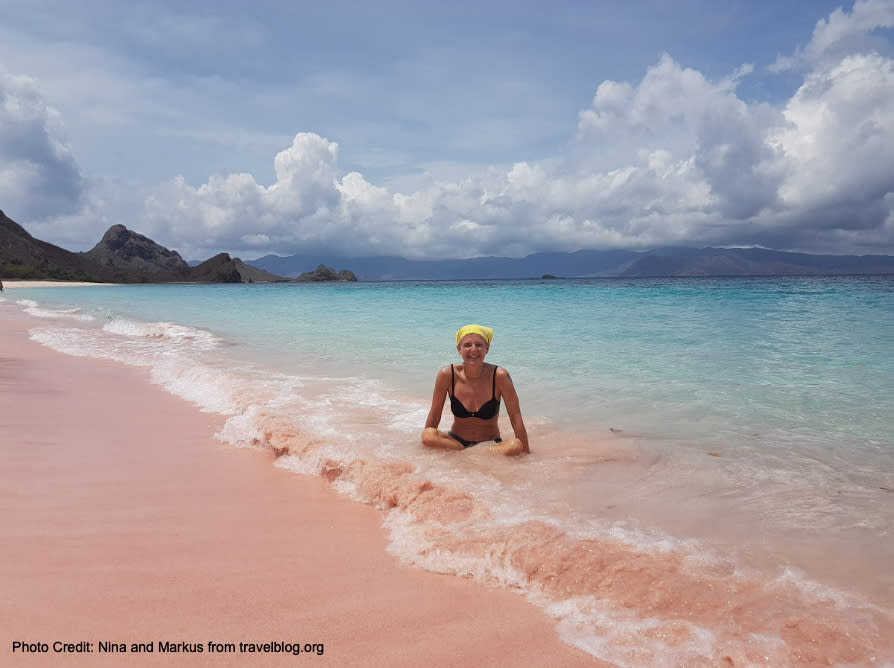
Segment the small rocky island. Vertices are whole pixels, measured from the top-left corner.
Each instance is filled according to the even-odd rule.
[[[358,280],[354,273],[349,270],[344,269],[338,272],[333,269],[320,263],[316,269],[310,272],[304,272],[294,279],[297,282],[303,282],[352,281],[356,282]]]

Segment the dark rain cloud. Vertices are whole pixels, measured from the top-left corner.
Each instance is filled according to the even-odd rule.
[[[78,164],[61,138],[57,119],[53,111],[45,103],[34,81],[26,77],[13,76],[0,71],[0,175],[0,200],[6,212],[24,222],[40,222],[59,216],[77,213],[83,207],[85,183]]]

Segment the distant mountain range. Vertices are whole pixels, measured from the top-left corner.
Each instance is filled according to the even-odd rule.
[[[462,260],[410,260],[400,257],[348,257],[308,254],[285,257],[270,255],[246,263],[223,252],[192,267],[178,254],[121,225],[113,225],[89,252],[72,252],[32,237],[27,231],[0,211],[0,278],[77,280],[100,282],[267,282],[292,280],[305,281],[498,279],[606,277],[794,276],[867,274],[871,275],[894,274],[894,257],[883,255],[817,255],[752,248],[666,248],[645,252],[617,250],[562,253],[537,253],[523,258],[485,257]],[[330,266],[349,267],[337,273]]]
[[[294,276],[305,267],[318,263],[350,267],[360,280],[517,279],[551,277],[579,278],[584,277],[675,277],[726,276],[809,276],[813,275],[894,274],[894,256],[878,255],[818,255],[777,251],[758,248],[664,248],[646,252],[615,250],[600,251],[592,250],[563,253],[536,253],[523,258],[485,257],[462,260],[410,260],[400,257],[345,257],[320,255],[266,256],[246,262],[258,268],[283,276]]]

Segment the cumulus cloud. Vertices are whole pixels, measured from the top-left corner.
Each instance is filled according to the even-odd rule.
[[[46,104],[34,80],[24,76],[15,76],[0,69],[0,201],[7,212],[24,220],[38,222],[78,212],[83,205],[84,183],[79,167],[63,137],[58,113]]]
[[[788,124],[772,138],[785,154],[790,173],[780,188],[781,197],[788,206],[797,208],[827,206],[837,201],[876,202],[894,189],[894,61],[875,54],[861,54],[847,57],[830,69],[811,73],[783,111]]]
[[[894,188],[894,60],[875,49],[874,29],[894,23],[894,0],[858,1],[851,13],[837,11],[817,25],[812,42],[794,56],[810,66],[797,92],[783,105],[748,102],[737,96],[738,82],[754,70],[747,63],[717,81],[664,55],[636,82],[606,81],[597,87],[591,106],[580,112],[576,132],[565,153],[540,162],[520,162],[504,170],[492,169],[450,182],[432,183],[419,192],[394,193],[367,181],[364,175],[339,169],[337,144],[315,134],[302,133],[274,159],[276,182],[264,187],[247,174],[216,177],[195,188],[178,178],[147,199],[147,223],[194,247],[224,247],[251,258],[270,251],[282,254],[322,249],[349,254],[391,254],[429,258],[486,255],[521,255],[539,250],[573,250],[583,248],[646,248],[669,244],[758,245],[812,251],[871,250],[879,244],[894,252],[892,203]]]
[[[851,12],[847,12],[840,8],[832,12],[828,18],[819,20],[816,25],[810,42],[805,48],[797,50],[793,56],[780,56],[770,69],[777,72],[800,68],[810,68],[816,66],[830,67],[851,53],[872,52],[890,53],[890,43],[876,31],[894,27],[894,0],[856,0]]]
[[[883,28],[894,27],[894,0],[864,0],[819,22],[809,44],[777,62],[775,69],[798,70],[802,82],[790,99],[774,104],[745,100],[738,92],[740,80],[755,73],[747,62],[723,77],[713,79],[665,54],[636,81],[604,81],[597,87],[589,107],[581,111],[560,154],[481,171],[402,192],[393,191],[339,165],[339,145],[316,133],[302,132],[272,158],[273,181],[260,184],[252,173],[218,174],[195,186],[181,176],[154,188],[145,200],[142,216],[128,224],[190,258],[201,259],[223,250],[251,259],[267,253],[327,252],[348,255],[397,255],[420,258],[522,255],[536,251],[590,248],[651,248],[663,245],[754,245],[819,252],[894,252],[894,61]],[[58,132],[53,112],[42,102],[32,81],[0,77],[3,105],[0,131],[0,164],[19,181],[4,178],[0,190],[3,202],[15,197],[35,215],[49,216],[77,209],[84,196],[80,172]]]
[[[619,148],[651,156],[648,162],[628,160],[626,181],[642,185],[633,197],[615,197],[611,202],[622,207],[614,217],[607,207],[593,206],[614,229],[623,230],[623,220],[636,221],[657,239],[722,244],[757,244],[798,250],[863,252],[894,249],[891,223],[894,182],[894,60],[876,50],[875,28],[894,25],[894,1],[859,2],[850,14],[838,10],[827,20],[819,23],[813,40],[798,56],[811,65],[796,93],[780,108],[744,101],[735,94],[738,75],[714,83],[664,56],[637,85],[605,81],[598,89],[591,108],[580,113],[579,133],[592,149],[616,156]]]
[[[146,225],[161,238],[175,239],[193,254],[221,247],[251,257],[274,249],[313,250],[337,248],[347,252],[389,252],[401,247],[395,235],[404,224],[399,221],[402,206],[386,191],[369,183],[358,172],[342,173],[338,167],[338,145],[313,133],[298,133],[290,147],[278,153],[274,160],[276,181],[268,186],[258,184],[250,173],[213,177],[204,185],[193,187],[180,177],[156,189],[146,200]]]
[[[630,195],[651,193],[649,201],[638,197],[616,202],[631,218],[657,212],[688,214],[717,215],[730,222],[750,218],[776,200],[777,152],[766,141],[769,130],[783,121],[782,116],[766,105],[748,105],[738,98],[735,91],[738,79],[751,70],[747,67],[718,82],[710,82],[701,73],[681,66],[665,54],[637,85],[608,81],[599,86],[590,108],[579,115],[579,141],[596,153],[606,153],[612,157],[627,154],[628,181],[638,183],[641,190]]]

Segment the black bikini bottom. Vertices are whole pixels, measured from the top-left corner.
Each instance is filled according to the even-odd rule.
[[[448,431],[446,434],[458,442],[465,448],[473,446],[486,441],[469,441],[458,436],[451,431]],[[493,439],[487,439],[497,443],[502,442],[502,438],[498,437]]]

